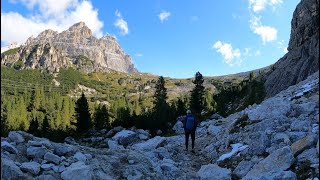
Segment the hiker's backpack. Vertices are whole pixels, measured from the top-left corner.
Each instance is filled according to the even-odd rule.
[[[187,116],[186,119],[186,130],[190,131],[194,130],[195,126],[195,118],[192,116]]]

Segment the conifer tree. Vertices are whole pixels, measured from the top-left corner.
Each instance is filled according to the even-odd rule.
[[[177,102],[177,116],[180,116],[185,114],[186,112],[185,103],[184,105],[183,101],[179,98]]]
[[[76,108],[75,108],[77,123],[76,121],[77,132],[81,134],[84,133],[85,133],[89,130],[90,126],[91,118],[89,110],[89,107],[87,99],[84,94],[83,92],[81,96],[77,101],[76,104]]]
[[[166,103],[167,97],[167,90],[165,87],[165,81],[163,77],[161,75],[155,85],[156,90],[155,91],[153,105],[154,103],[153,114],[155,120],[153,128],[158,129],[166,130],[166,124],[168,121],[168,116],[169,106],[167,102]]]
[[[204,88],[203,84],[204,80],[202,74],[199,72],[198,71],[195,75],[195,80],[192,82],[196,85],[195,86],[191,92],[190,105],[191,110],[192,108],[193,113],[198,114],[202,113],[201,112],[204,108]]]
[[[102,105],[104,106],[99,106],[96,110],[94,116],[94,125],[95,129],[100,130],[108,127],[109,125],[109,118],[108,111],[106,105]]]

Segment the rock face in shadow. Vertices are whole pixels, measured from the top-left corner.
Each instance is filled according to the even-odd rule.
[[[29,37],[25,44],[19,48],[18,52],[11,54],[1,54],[1,61],[3,65],[11,66],[19,60],[23,63],[22,69],[32,69],[36,68],[45,69],[54,72],[59,71],[60,68],[74,67],[87,72],[98,71],[103,71],[114,70],[128,73],[133,72],[137,72],[137,70],[132,62],[131,57],[124,52],[113,36],[108,35],[104,36],[99,39],[93,36],[91,31],[83,21],[75,24],[68,29],[59,33],[50,29],[42,32],[35,38]]]
[[[297,6],[293,14],[293,17],[291,23],[291,32],[290,39],[288,47],[288,53],[286,54],[274,64],[273,70],[267,74],[265,78],[266,98],[271,97],[290,86],[298,83],[306,79],[310,75],[315,72],[319,69],[319,4],[319,0],[302,0]]]

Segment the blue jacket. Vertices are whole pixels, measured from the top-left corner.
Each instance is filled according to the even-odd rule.
[[[184,118],[182,122],[183,122],[183,127],[186,132],[186,126],[187,118],[191,116],[193,117],[195,121],[193,122],[195,122],[194,127],[195,128],[191,131],[195,131],[197,126],[197,121],[196,117],[190,114],[191,115],[188,115]]]

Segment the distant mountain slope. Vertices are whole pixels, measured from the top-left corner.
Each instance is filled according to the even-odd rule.
[[[291,23],[291,34],[288,49],[288,53],[286,54],[275,63],[273,67],[273,71],[271,71],[264,77],[267,96],[268,97],[274,96],[276,94],[292,85],[296,84],[305,79],[311,74],[319,70],[319,0],[302,0],[297,6],[293,14],[293,17]]]
[[[25,44],[16,50],[9,53],[5,52],[1,54],[1,63],[7,66],[11,66],[17,63],[22,64],[21,69],[32,69],[36,68],[45,69],[54,72],[59,71],[60,68],[73,67],[89,72],[98,71],[107,71],[110,69],[126,73],[137,72],[137,70],[132,62],[131,57],[124,52],[114,37],[108,35],[98,39],[92,35],[92,31],[82,22],[75,24],[68,29],[60,33],[52,30],[46,30],[40,33],[36,38],[30,37]]]

